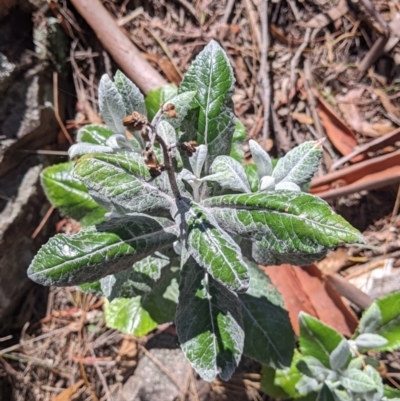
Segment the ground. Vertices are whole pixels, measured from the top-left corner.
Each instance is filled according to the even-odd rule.
[[[118,26],[117,30],[130,40],[154,69],[156,80],[178,84],[193,59],[211,39],[217,40],[226,51],[233,67],[236,83],[233,98],[236,114],[246,127],[247,139],[255,139],[275,157],[279,157],[300,143],[325,137],[323,162],[310,191],[329,201],[339,213],[364,232],[368,248],[341,248],[317,265],[325,276],[338,274],[373,298],[398,290],[400,243],[399,239],[400,125],[400,7],[397,1],[363,0],[352,2],[329,0],[261,0],[219,1],[107,0],[102,3]],[[7,0],[0,7],[0,37],[5,38],[0,45],[0,93],[5,95],[0,102],[0,181],[2,257],[13,247],[14,237],[26,229],[26,241],[19,245],[30,250],[20,266],[33,255],[39,246],[54,232],[77,232],[76,222],[58,215],[45,201],[37,180],[27,187],[29,196],[20,196],[18,189],[35,166],[68,160],[65,153],[81,125],[100,122],[97,99],[97,86],[102,73],[113,74],[118,67],[118,46],[107,52],[92,28],[99,34],[102,27],[90,27],[102,4],[92,1],[89,16],[84,17],[77,11],[84,1]],[[6,400],[111,400],[115,393],[122,397],[130,377],[139,377],[152,364],[153,371],[162,371],[163,364],[151,341],[175,335],[173,327],[163,326],[141,340],[105,328],[102,312],[102,300],[71,288],[43,290],[25,281],[15,302],[15,314],[4,319],[8,327],[7,335],[0,339],[0,395]],[[172,382],[171,399],[269,399],[259,392],[259,366],[245,359],[230,383],[217,381],[208,386],[198,380],[189,366],[183,380],[166,375],[163,380]],[[389,373],[388,380],[399,387],[399,354],[380,355]],[[9,221],[9,208],[17,198],[23,206],[18,213],[24,220]],[[361,309],[352,289],[350,308],[356,319]],[[251,162],[248,144],[244,142],[245,162]],[[135,75],[135,60],[128,60],[127,68]],[[38,212],[27,220],[30,203]],[[157,399],[148,394],[139,399]],[[176,347],[164,347],[173,353]],[[340,285],[335,289],[345,295]],[[135,84],[145,87],[140,80]]]

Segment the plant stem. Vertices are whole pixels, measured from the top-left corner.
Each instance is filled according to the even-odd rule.
[[[181,195],[177,183],[173,166],[171,162],[167,146],[165,142],[162,137],[158,135],[156,130],[153,125],[148,124],[152,131],[155,136],[155,140],[159,143],[162,149],[163,153],[164,165],[167,172],[171,188],[175,198],[181,199]]]

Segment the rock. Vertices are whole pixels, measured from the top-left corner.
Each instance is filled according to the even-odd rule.
[[[177,337],[167,333],[162,333],[152,338],[147,344],[146,347],[154,358],[162,364],[164,368],[176,381],[177,385],[148,355],[144,354],[140,359],[134,374],[127,381],[120,392],[115,396],[114,401],[172,401],[183,399],[182,391],[186,391],[191,367],[177,343]],[[200,401],[212,400],[213,398],[210,393],[210,384],[196,378],[196,387],[198,391]]]
[[[0,178],[0,188],[4,189],[2,193],[3,197],[0,201],[0,318],[2,324],[0,332],[15,327],[21,327],[34,313],[32,306],[33,302],[28,307],[17,309],[33,288],[45,291],[44,287],[38,287],[28,279],[26,271],[33,257],[42,244],[52,232],[51,225],[47,224],[36,238],[32,239],[32,234],[41,221],[43,216],[49,207],[40,184],[41,165],[34,165],[37,161],[36,157],[31,157],[14,170],[12,175]]]

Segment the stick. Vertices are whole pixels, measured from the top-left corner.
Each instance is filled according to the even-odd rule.
[[[235,0],[228,0],[228,1],[225,7],[225,11],[223,16],[220,22],[222,24],[227,24],[228,21],[234,5],[235,4]]]
[[[336,273],[332,275],[326,275],[325,278],[333,288],[343,296],[363,310],[367,308],[372,304],[373,300],[369,296],[347,281],[340,275]]]
[[[108,12],[99,0],[70,0],[76,9],[91,27],[106,50],[107,50],[118,65],[125,73],[144,93],[148,93],[152,89],[166,84],[167,83],[155,69],[144,59],[139,51],[123,33],[112,16]]]
[[[56,119],[61,129],[61,130],[71,146],[74,143],[65,126],[61,118],[59,113],[58,96],[58,74],[57,72],[53,72],[53,93],[54,111]]]
[[[289,109],[288,120],[287,127],[288,125],[288,134],[291,135],[293,127],[293,121],[292,116],[290,112],[291,102],[291,97],[293,92],[295,88],[296,80],[296,74],[297,76],[296,70],[298,63],[303,51],[307,46],[310,40],[311,32],[311,28],[307,28],[305,33],[303,42],[298,49],[292,59],[290,64],[291,68],[290,73],[290,82],[288,86],[287,96],[288,108]]]
[[[263,102],[264,110],[263,133],[263,148],[266,149],[266,145],[268,136],[270,113],[271,103],[270,105],[271,94],[271,90],[269,78],[267,68],[267,56],[269,44],[268,25],[268,0],[262,0],[261,7],[262,40],[261,45],[261,52],[260,75],[261,79],[263,88]]]

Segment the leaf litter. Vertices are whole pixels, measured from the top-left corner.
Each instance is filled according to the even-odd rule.
[[[265,62],[270,82],[270,95],[260,83],[259,71],[265,39],[262,34],[263,23],[257,10],[265,0],[189,2],[182,0],[163,2],[151,0],[136,8],[128,2],[108,2],[105,7],[149,62],[169,81],[177,84],[195,56],[212,39],[217,39],[227,53],[236,77],[234,100],[235,111],[244,125],[249,136],[277,157],[304,141],[319,139],[323,135],[329,138],[324,145],[324,165],[313,182],[311,192],[335,201],[339,212],[350,205],[356,216],[349,220],[365,230],[366,241],[373,249],[349,248],[340,266],[335,266],[335,273],[353,278],[390,259],[392,268],[396,269],[400,244],[397,239],[400,229],[394,205],[400,180],[400,165],[398,129],[400,122],[400,52],[399,35],[400,7],[394,0],[386,2],[378,0],[347,4],[341,0],[296,2],[292,0],[270,2],[268,16],[268,52]],[[138,355],[135,349],[136,340],[106,329],[102,320],[101,301],[93,297],[85,297],[70,289],[52,289],[49,298],[48,315],[22,333],[20,345],[0,357],[0,370],[8,374],[15,385],[15,400],[109,399],[109,393],[122,384],[124,376],[134,369]],[[88,42],[101,46],[92,31],[82,27],[82,18],[66,3],[56,0],[51,8],[72,40],[70,53],[78,110],[74,121],[68,122],[67,127],[72,132],[88,122],[99,123],[97,91],[100,76],[106,69],[109,73],[117,67],[105,52],[94,52]],[[247,379],[239,382],[245,390],[240,394],[247,399],[259,399],[257,377],[249,374]],[[311,63],[310,94],[305,90],[303,80],[304,60]],[[215,386],[223,399],[230,391],[228,386],[217,381]],[[306,295],[310,297],[310,309],[323,319],[315,310],[317,303],[306,289]],[[74,223],[66,221],[63,228],[73,232],[77,229]],[[271,100],[270,110],[266,110],[264,98],[267,94]],[[305,42],[306,29],[311,29],[309,40]],[[249,162],[250,153],[245,142],[245,154]],[[27,376],[18,384],[22,371]],[[319,285],[324,286],[323,278],[318,277]],[[335,297],[328,302],[340,302]],[[265,121],[268,129],[265,138]]]

